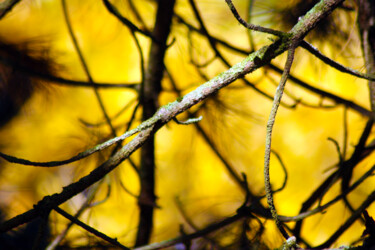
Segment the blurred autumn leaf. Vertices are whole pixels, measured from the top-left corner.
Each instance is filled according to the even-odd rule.
[[[90,87],[90,80],[83,67],[65,20],[61,1],[23,1],[17,4],[0,22],[0,98],[10,99],[15,108],[1,117],[0,152],[37,162],[64,160],[111,138],[137,126],[145,117],[149,72],[153,59],[150,49],[158,44],[154,27],[159,5],[169,1],[132,0],[108,2],[125,18],[140,29],[135,31],[124,25],[105,7],[105,1],[66,1],[69,21],[92,79],[99,87]],[[276,68],[283,67],[287,55],[280,55],[272,64],[244,77],[178,116],[178,121],[203,115],[203,121],[185,126],[170,122],[155,134],[155,197],[141,197],[143,153],[138,151],[98,183],[64,203],[61,208],[73,215],[81,209],[80,220],[127,246],[133,246],[139,230],[139,205],[145,204],[154,211],[151,242],[159,242],[196,231],[235,214],[245,199],[241,172],[245,174],[252,194],[259,199],[264,196],[263,167],[266,124],[280,75]],[[355,150],[369,118],[358,109],[370,110],[367,80],[339,72],[299,47],[274,128],[272,148],[276,153],[271,156],[271,181],[274,191],[282,186],[285,176],[284,163],[288,174],[287,186],[273,196],[279,215],[295,216],[310,196],[340,165],[339,159],[348,160]],[[171,32],[167,35],[160,93],[153,100],[160,106],[176,100],[243,59],[250,53],[271,42],[271,35],[246,30],[233,16],[224,1],[205,0],[195,1],[176,1],[171,19]],[[54,168],[39,168],[0,161],[0,203],[4,220],[25,212],[45,196],[61,191],[63,187],[80,179],[109,158],[119,148],[115,145],[86,158]],[[356,20],[358,8],[354,1],[347,1],[305,38],[334,60],[359,71],[365,70]],[[272,220],[253,215],[191,242],[193,249],[219,248],[246,249],[279,247],[283,241]],[[233,1],[241,16],[255,24],[287,31],[319,1],[291,1],[287,4],[271,1]],[[304,219],[298,239],[305,248],[325,243],[352,214],[346,203],[338,202],[322,212]],[[77,226],[72,226],[60,245],[66,247],[83,246],[104,248],[104,243]],[[359,239],[364,229],[364,220],[357,219],[334,243],[333,247],[351,244]],[[374,165],[371,132],[367,138],[368,153],[356,163],[350,183],[358,179]],[[368,179],[346,197],[356,210],[375,188],[374,182]],[[50,212],[49,221],[48,245],[66,229],[70,222],[55,212]],[[331,200],[341,193],[340,182],[332,181],[309,208],[314,208]],[[371,216],[375,213],[374,204],[365,208]],[[267,207],[265,199],[261,199],[259,207]],[[286,225],[293,230],[296,221]],[[5,105],[1,99],[0,115]]]

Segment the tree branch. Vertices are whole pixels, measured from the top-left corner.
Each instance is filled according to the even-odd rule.
[[[275,220],[276,225],[279,230],[283,235],[286,240],[290,237],[283,227],[280,221],[274,204],[271,185],[270,180],[270,175],[269,171],[270,167],[270,160],[271,146],[272,132],[278,108],[280,104],[286,82],[293,62],[295,49],[296,44],[292,44],[290,48],[289,48],[287,60],[285,66],[285,68],[275,95],[274,100],[269,117],[267,124],[266,141],[264,161],[264,173],[265,187],[267,202],[271,211],[273,219]]]
[[[2,19],[6,14],[10,12],[15,5],[19,2],[21,1],[19,0],[6,0],[1,3],[0,4],[0,19]]]

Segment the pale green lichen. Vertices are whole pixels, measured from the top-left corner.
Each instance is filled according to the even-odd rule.
[[[181,96],[177,98],[177,102],[181,102],[182,101],[184,97],[182,96]]]
[[[293,35],[295,35],[298,33],[306,33],[307,30],[310,29],[307,24],[308,24],[316,17],[321,16],[321,12],[322,13],[326,12],[327,6],[327,5],[326,1],[322,0],[320,2],[315,5],[314,6],[314,7],[307,12],[304,16],[300,18],[298,22],[289,33]]]

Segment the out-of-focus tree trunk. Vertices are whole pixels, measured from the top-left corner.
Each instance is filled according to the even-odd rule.
[[[143,109],[143,120],[150,118],[156,111],[158,107],[158,98],[161,91],[161,82],[163,77],[164,67],[164,58],[167,47],[166,43],[170,32],[170,28],[172,19],[175,0],[159,0],[157,14],[154,27],[153,35],[156,40],[152,42],[149,54],[145,80],[141,93],[141,102]],[[136,246],[147,244],[149,242],[153,226],[153,211],[156,205],[155,184],[155,138],[153,134],[141,149],[141,157],[140,178],[141,190],[138,202],[140,208],[138,229],[136,241]]]
[[[371,0],[358,0],[358,23],[360,31],[361,41],[365,63],[367,73],[371,74],[375,74],[375,2]],[[369,81],[370,97],[371,107],[373,114],[373,119],[375,116],[375,81]]]

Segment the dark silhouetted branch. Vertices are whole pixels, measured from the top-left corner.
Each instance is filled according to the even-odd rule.
[[[79,226],[88,232],[104,240],[121,249],[128,249],[126,250],[130,249],[126,247],[118,242],[117,239],[114,239],[101,232],[100,232],[94,228],[84,223],[75,217],[69,214],[60,208],[59,207],[55,207],[54,210],[69,220],[75,224]]]
[[[21,1],[19,0],[6,0],[0,3],[0,19],[2,19],[6,14],[10,12],[15,5]]]
[[[281,31],[275,30],[268,28],[263,27],[249,23],[248,23],[243,19],[240,16],[238,12],[234,6],[231,0],[225,0],[228,5],[234,16],[238,21],[241,24],[248,29],[256,31],[270,34],[281,37],[285,35],[285,33]]]
[[[62,0],[63,11],[65,20],[68,28],[69,33],[76,51],[79,57],[81,64],[88,79],[90,83],[94,83],[94,81],[82,52],[79,45],[71,25],[65,0]],[[99,105],[105,119],[110,129],[113,136],[116,137],[116,132],[109,117],[98,89],[93,85],[94,92]]]

